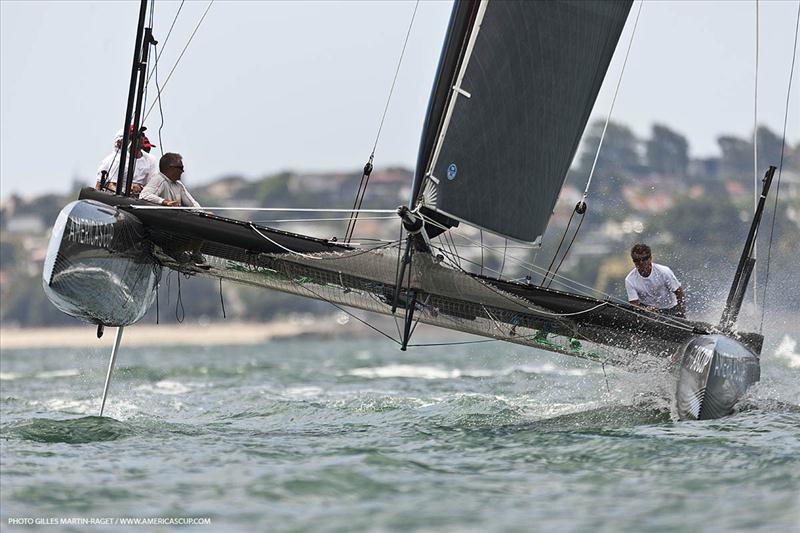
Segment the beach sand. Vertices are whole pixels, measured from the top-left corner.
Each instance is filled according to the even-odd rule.
[[[152,324],[137,324],[126,328],[123,337],[124,345],[131,346],[222,345],[251,345],[267,342],[273,339],[293,337],[301,335],[315,335],[330,336],[347,333],[341,327],[334,317],[316,317],[310,318],[292,319],[262,323],[242,322],[175,324],[156,325]],[[107,328],[102,338],[96,338],[96,327],[88,325],[82,326],[38,328],[0,328],[0,350],[16,349],[60,347],[83,347],[112,346],[117,328]]]

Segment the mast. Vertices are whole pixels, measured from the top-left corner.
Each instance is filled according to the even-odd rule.
[[[750,277],[756,262],[753,257],[758,229],[760,224],[767,196],[776,168],[775,166],[770,166],[763,179],[762,191],[755,211],[754,216],[729,293],[724,310],[721,317],[719,327],[723,332],[731,333],[738,317]]]
[[[130,160],[127,184],[123,180],[129,144],[131,140],[130,130],[131,120],[134,113],[134,105],[136,101],[136,122],[134,129],[135,137],[138,138],[138,122],[141,112],[142,95],[148,48],[150,44],[155,42],[152,38],[151,28],[147,28],[147,40],[143,43],[145,32],[145,22],[147,7],[147,0],[141,0],[137,28],[129,88],[123,132],[122,143],[120,147],[120,159],[116,187],[116,195],[122,195],[125,186],[124,195],[129,195],[135,157]],[[137,91],[137,81],[139,82]]]
[[[134,136],[132,140],[133,146],[137,145],[142,134],[140,130],[140,121],[143,102],[143,95],[145,80],[147,72],[147,65],[149,50],[151,44],[157,44],[152,35],[152,28],[145,28],[144,41],[141,48],[141,60],[138,66],[138,85],[136,93],[136,99],[133,128]],[[125,191],[126,196],[130,195],[135,164],[135,158],[132,156],[128,165],[128,170]]]
[[[431,93],[421,138],[412,191],[408,207],[413,210],[418,203],[429,163],[452,93],[453,82],[461,64],[472,27],[480,4],[480,0],[463,0],[455,2],[453,8],[437,70],[437,74]]]

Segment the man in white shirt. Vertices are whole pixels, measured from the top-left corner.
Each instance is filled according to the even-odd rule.
[[[181,155],[176,153],[165,153],[159,161],[159,174],[146,185],[139,196],[140,199],[166,206],[175,207],[190,207],[201,208],[200,204],[193,198],[181,181],[181,177],[185,169]],[[210,269],[201,252],[203,240],[193,240],[188,243],[187,249],[179,248],[166,252],[181,264],[192,263],[195,268]]]
[[[154,157],[143,151],[144,146],[154,147],[143,133],[139,138],[134,151],[132,144],[129,152],[135,160],[131,192],[132,196],[137,196],[148,182],[158,174],[157,163]],[[98,168],[95,188],[99,190],[104,188],[115,192],[119,169],[120,149],[122,142],[122,130],[120,130],[115,137],[114,145],[116,150],[105,157]],[[123,172],[123,180],[127,179],[128,161]],[[133,135],[132,126],[130,135]]]
[[[628,299],[631,304],[653,311],[685,318],[685,295],[680,283],[673,272],[669,267],[652,262],[652,255],[650,247],[645,244],[635,244],[631,250],[631,257],[636,267],[625,277],[625,283]]]
[[[176,153],[166,153],[161,158],[159,162],[160,173],[148,183],[140,193],[140,199],[160,204],[165,206],[182,207],[200,207],[199,203],[193,198],[181,181],[181,177],[184,171],[182,156]]]

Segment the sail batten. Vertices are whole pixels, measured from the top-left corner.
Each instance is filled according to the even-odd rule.
[[[424,188],[421,195],[426,206],[439,213],[518,241],[537,243],[545,229],[582,135],[631,6],[631,0],[556,0],[544,2],[482,0],[470,19],[471,28],[461,34],[462,59],[450,75],[440,72],[439,78],[449,78],[451,95],[435,136],[440,142],[421,146],[419,162],[425,161]],[[448,42],[445,48],[458,49],[458,43]],[[457,3],[454,14],[465,9]],[[426,126],[434,126],[429,115]],[[429,141],[431,134],[422,136]]]

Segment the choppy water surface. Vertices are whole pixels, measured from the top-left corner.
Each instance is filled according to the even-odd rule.
[[[3,530],[14,517],[210,516],[212,526],[172,527],[181,530],[367,530],[371,529],[480,530],[731,530],[796,531],[800,517],[800,372],[796,347],[788,337],[775,354],[764,354],[763,379],[733,417],[707,422],[673,422],[667,398],[673,386],[668,376],[634,376],[561,357],[498,343],[413,349],[403,353],[383,340],[291,340],[256,347],[122,348],[105,418],[97,417],[107,354],[99,350],[21,350],[2,353],[1,511]]]

